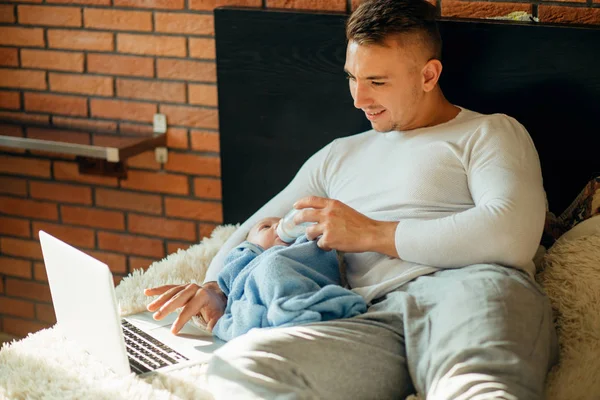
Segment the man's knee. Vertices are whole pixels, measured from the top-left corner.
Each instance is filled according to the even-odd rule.
[[[216,373],[223,369],[237,368],[241,368],[249,372],[263,372],[274,367],[281,369],[283,361],[288,359],[285,348],[291,344],[286,341],[282,340],[282,335],[277,332],[274,334],[267,329],[252,329],[247,333],[234,339],[214,352],[211,362],[210,370]],[[219,368],[215,368],[218,364]]]
[[[526,383],[509,371],[503,372],[486,373],[476,372],[478,368],[474,368],[467,363],[458,363],[444,375],[434,381],[428,391],[427,395],[427,399],[434,400],[472,399],[485,400],[534,400],[542,398],[542,394],[539,388],[531,386],[531,382]]]
[[[415,364],[417,385],[423,390],[428,390],[428,398],[439,399],[471,398],[492,399],[537,399],[542,397],[544,379],[551,362],[551,355],[555,342],[552,338],[553,329],[551,311],[547,298],[521,272],[497,266],[483,265],[439,274],[441,282],[434,282],[442,289],[436,290],[429,289],[436,301],[429,311],[430,324],[426,325],[430,340],[421,343]]]
[[[206,377],[210,389],[216,399],[242,398],[279,399],[317,399],[318,397],[309,377],[291,360],[285,356],[285,345],[283,340],[277,340],[277,335],[269,334],[269,330],[253,330],[235,339],[215,351],[208,366]]]

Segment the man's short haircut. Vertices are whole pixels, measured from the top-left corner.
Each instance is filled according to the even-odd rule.
[[[425,0],[364,0],[349,18],[346,25],[346,36],[348,40],[363,45],[376,44],[380,45],[384,44],[385,40],[396,35],[411,34],[417,34],[421,42],[431,50],[430,58],[441,60],[441,54],[442,42],[436,20],[437,11],[435,6]]]

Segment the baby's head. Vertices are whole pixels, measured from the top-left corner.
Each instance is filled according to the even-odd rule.
[[[280,218],[276,217],[268,217],[261,220],[251,228],[246,239],[247,241],[260,246],[265,250],[266,250],[275,245],[280,245],[289,246],[289,244],[281,240],[277,234],[276,231]]]

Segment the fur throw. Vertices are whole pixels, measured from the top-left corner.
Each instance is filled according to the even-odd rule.
[[[551,301],[555,314],[560,350],[560,361],[549,373],[547,385],[548,400],[578,399],[587,400],[597,399],[600,394],[600,233],[571,240],[558,240],[543,259],[542,270],[537,277],[538,282],[543,286]]]

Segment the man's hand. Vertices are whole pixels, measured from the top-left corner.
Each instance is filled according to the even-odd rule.
[[[211,331],[218,320],[224,313],[227,301],[226,297],[218,286],[217,282],[208,282],[201,286],[192,283],[183,285],[167,285],[154,288],[149,288],[144,290],[144,294],[148,296],[161,295],[147,306],[147,309],[152,312],[156,311],[153,316],[157,321],[161,319],[178,308],[183,307],[182,311],[173,324],[171,330],[173,334],[177,334],[190,319],[196,315],[202,318],[207,324],[207,329]]]
[[[370,251],[379,252],[394,257],[399,257],[395,245],[395,232],[398,222],[377,221],[369,218],[343,203],[337,200],[313,196],[299,199],[293,206],[298,209],[313,208],[313,210],[305,210],[297,214],[294,218],[294,222],[298,223],[307,222],[315,222],[317,223],[306,228],[306,235],[310,241],[320,236],[317,245],[322,249],[328,251],[332,249],[347,252],[363,252]]]

